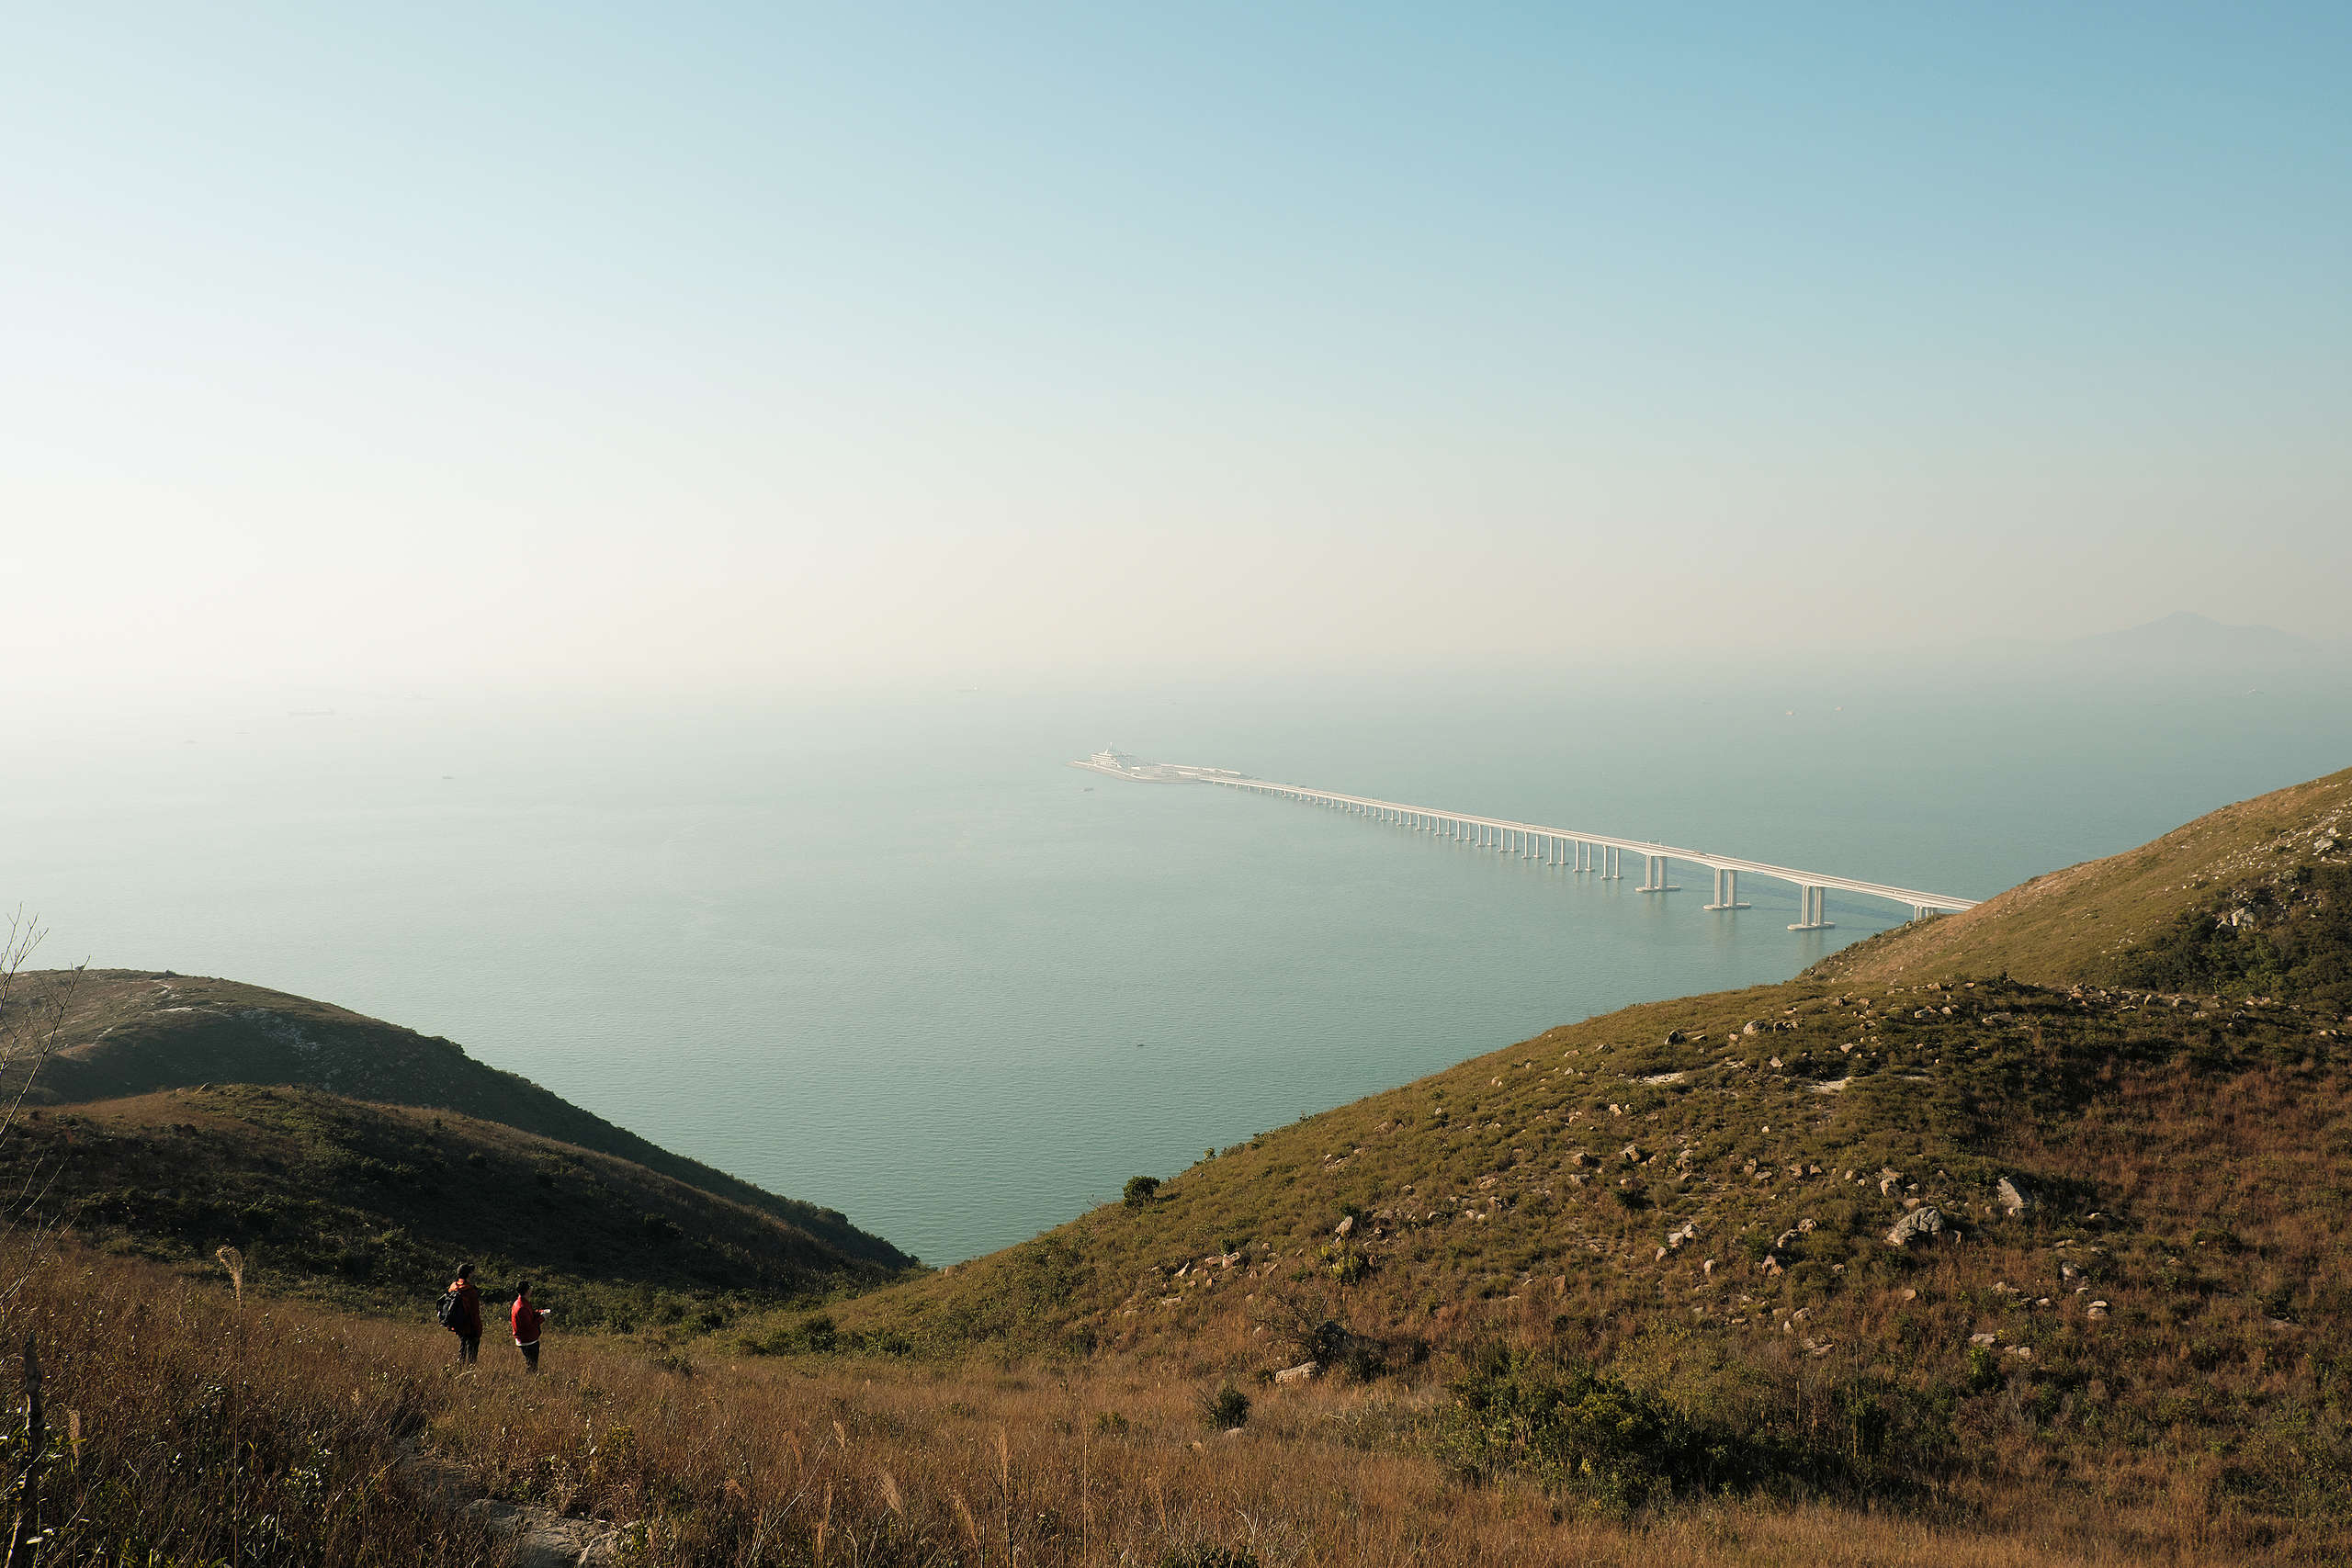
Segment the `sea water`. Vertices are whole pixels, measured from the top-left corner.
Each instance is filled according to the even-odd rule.
[[[1001,1247],[1258,1132],[1624,1003],[1782,979],[1835,948],[1908,918],[1907,908],[1832,894],[1832,931],[1793,933],[1794,889],[1743,876],[1743,911],[1709,912],[1710,874],[1678,866],[1679,893],[1640,894],[1638,859],[1617,882],[1296,804],[1200,785],[1124,783],[1065,765],[1101,747],[1403,801],[1653,840],[1971,897],[2145,839],[2215,806],[2352,763],[2352,708],[2338,680],[2251,690],[2233,679],[2086,690],[1816,671],[1798,678],[1464,678],[1348,686],[1246,684],[1095,695],[980,690],[853,700],[505,705],[348,694],[17,725],[1,792],[0,895],[50,926],[46,959],[225,976],[325,999],[440,1035],[668,1146],[777,1190],[834,1207],[933,1263]]]

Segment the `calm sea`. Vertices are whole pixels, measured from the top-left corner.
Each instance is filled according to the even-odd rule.
[[[1905,911],[1833,897],[1834,932],[1795,935],[1792,890],[1750,877],[1744,913],[1708,914],[1704,872],[1665,898],[1310,808],[1200,786],[1125,784],[1063,765],[1097,747],[1983,897],[2039,871],[2131,845],[2219,804],[2352,763],[2352,703],[2342,681],[2175,681],[2132,689],[1814,674],[1732,679],[1463,680],[1364,688],[1234,687],[1102,697],[967,692],[890,701],[589,709],[355,697],[17,725],[1,788],[0,898],[38,911],[53,932],[46,957],[228,976],[327,999],[442,1035],[649,1136],[773,1189],[828,1204],[936,1263],[1009,1245],[1219,1145],[1631,1001],[1778,979]]]

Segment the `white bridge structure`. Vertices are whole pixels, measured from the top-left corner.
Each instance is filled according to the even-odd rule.
[[[1313,805],[1514,857],[1570,869],[1605,880],[1622,880],[1625,855],[1639,855],[1645,867],[1638,893],[1664,895],[1680,890],[1668,880],[1670,862],[1707,867],[1713,873],[1713,899],[1705,908],[1725,911],[1749,908],[1738,898],[1738,877],[1743,873],[1789,883],[1798,889],[1801,919],[1787,929],[1802,932],[1833,928],[1826,917],[1826,896],[1831,890],[1909,906],[1914,919],[1973,908],[1974,900],[1605,834],[1468,814],[1258,779],[1227,770],[1179,764],[1138,763],[1115,751],[1104,751],[1073,765],[1137,782],[1198,782]]]

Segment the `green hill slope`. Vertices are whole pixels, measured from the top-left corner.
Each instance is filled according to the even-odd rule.
[[[486,1285],[509,1286],[526,1274],[564,1298],[569,1325],[625,1327],[695,1309],[713,1322],[730,1310],[877,1284],[894,1272],[774,1216],[624,1160],[450,1112],[356,1102],[313,1090],[224,1084],[33,1111],[0,1143],[0,1185],[31,1196],[20,1218],[60,1224],[108,1249],[216,1269],[211,1259],[222,1244],[242,1249],[251,1282],[269,1289],[413,1311],[436,1294],[459,1259],[474,1259]]]
[[[1827,981],[1917,983],[1957,976],[2003,974],[2047,985],[2085,984],[2276,998],[2352,1010],[2352,769],[2215,811],[2135,850],[2037,877],[1969,911],[1884,933],[1832,956],[1813,972]]]
[[[59,1051],[40,1071],[29,1102],[55,1105],[116,1099],[203,1084],[242,1083],[309,1087],[352,1099],[454,1111],[628,1160],[727,1200],[764,1211],[848,1256],[894,1269],[913,1261],[886,1241],[855,1227],[841,1213],[778,1195],[665,1149],[583,1110],[524,1077],[475,1062],[458,1044],[319,1002],[232,981],[143,972],[87,971],[75,979]],[[52,971],[22,976],[22,1005],[30,1012],[68,978]]]

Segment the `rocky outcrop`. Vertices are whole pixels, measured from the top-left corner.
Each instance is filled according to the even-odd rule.
[[[1945,1221],[1940,1212],[1932,1205],[1924,1205],[1907,1213],[1896,1221],[1884,1236],[1886,1244],[1899,1247],[1906,1247],[1916,1242],[1930,1239],[1944,1233]]]

